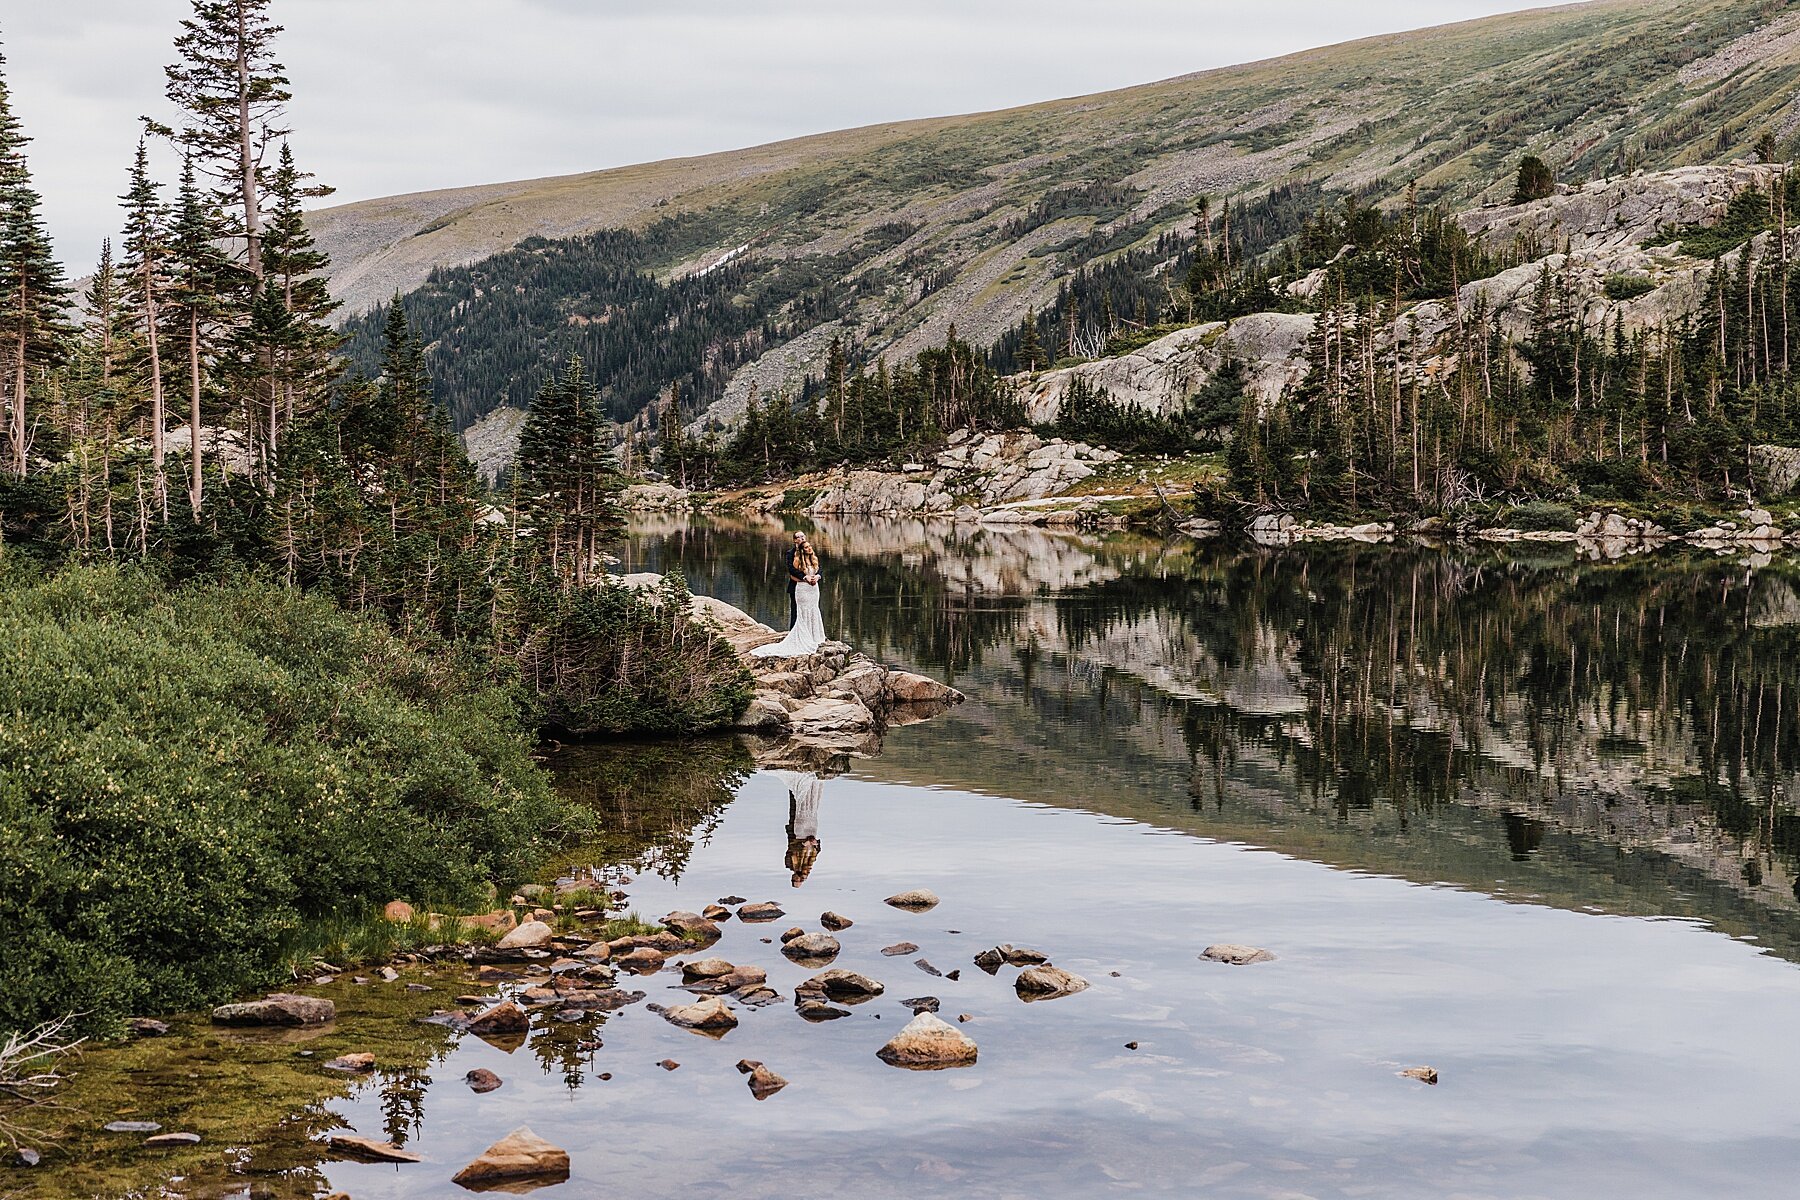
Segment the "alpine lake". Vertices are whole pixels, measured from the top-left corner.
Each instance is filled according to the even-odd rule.
[[[176,1020],[170,1036],[90,1049],[59,1114],[60,1140],[37,1171],[0,1171],[0,1195],[405,1199],[466,1195],[450,1176],[519,1125],[569,1151],[573,1171],[544,1197],[1034,1197],[1678,1198],[1788,1194],[1800,1169],[1800,815],[1800,564],[1672,551],[1608,561],[1555,545],[1496,550],[1404,544],[1276,548],[1111,534],[862,521],[804,524],[822,551],[827,631],[881,661],[953,683],[968,702],[846,754],[722,738],[560,748],[551,759],[562,785],[606,814],[610,838],[546,868],[608,880],[646,920],[734,897],[779,903],[787,916],[768,925],[729,920],[708,955],[763,968],[781,1003],[737,1007],[738,1026],[708,1038],[647,1010],[692,1002],[673,967],[630,981],[648,1001],[571,1021],[540,1010],[528,1036],[490,1041],[417,1021],[475,985],[470,967],[407,968],[398,981],[307,988],[339,1004],[335,1026],[270,1038],[211,1028],[203,1014]],[[619,571],[683,571],[693,588],[783,625],[782,524],[640,520]],[[791,999],[812,969],[784,958],[777,935],[831,911],[852,919],[834,965],[881,980],[885,992],[828,1023],[801,1020]],[[980,1049],[974,1065],[942,1071],[897,1070],[876,1056],[925,997]],[[973,956],[1000,943],[1035,949],[1091,986],[1029,1005],[1015,991],[1016,967],[979,970]],[[420,1163],[332,1162],[321,1139],[344,1129],[404,1146]],[[202,1134],[199,1146],[156,1152],[99,1127],[123,1118]],[[789,1086],[758,1101],[735,1063],[764,1062]],[[1265,948],[1274,960],[1234,967],[1201,956],[1222,942]],[[352,1050],[376,1054],[375,1073],[347,1080],[319,1064]],[[884,897],[923,887],[941,898],[928,912],[890,908]],[[504,1083],[478,1095],[463,1080],[479,1067]]]

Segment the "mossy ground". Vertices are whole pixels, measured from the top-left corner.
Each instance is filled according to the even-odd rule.
[[[39,1150],[44,1163],[33,1171],[9,1171],[0,1192],[11,1200],[59,1200],[157,1195],[170,1179],[182,1178],[184,1195],[250,1195],[271,1200],[316,1196],[324,1190],[322,1136],[336,1125],[326,1105],[346,1093],[427,1067],[448,1052],[453,1041],[447,1029],[417,1021],[471,987],[469,970],[461,965],[404,968],[397,982],[356,984],[347,979],[303,991],[335,1001],[338,1021],[321,1029],[268,1032],[215,1028],[203,1013],[172,1018],[169,1036],[88,1044],[54,1105],[15,1115],[16,1122],[33,1132],[22,1142]],[[167,1132],[193,1132],[203,1139],[197,1146],[166,1150],[143,1147],[144,1134],[106,1134],[101,1127],[115,1120],[155,1121]],[[324,1069],[323,1063],[353,1051],[376,1055],[376,1074],[356,1078]],[[408,990],[408,983],[424,984],[433,991]]]

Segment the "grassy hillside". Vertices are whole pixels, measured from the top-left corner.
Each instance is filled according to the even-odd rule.
[[[535,236],[556,241],[613,228],[646,235],[638,267],[668,278],[737,254],[734,263],[798,259],[824,268],[830,303],[809,296],[804,320],[780,311],[720,392],[789,379],[833,329],[850,329],[863,345],[903,356],[940,339],[953,322],[964,336],[984,344],[1051,299],[1071,272],[1187,229],[1197,196],[1261,196],[1276,184],[1303,184],[1307,196],[1353,191],[1390,199],[1415,180],[1424,199],[1459,203],[1505,198],[1516,157],[1530,149],[1556,165],[1564,182],[1622,171],[1742,158],[1771,129],[1789,150],[1799,129],[1800,0],[1599,0],[1351,43],[1104,94],[991,113],[866,127],[723,154],[553,179],[459,189],[345,205],[315,214],[314,227],[335,261],[333,287],[354,311],[420,286],[435,268],[477,263]],[[480,282],[464,277],[456,286],[473,296]]]

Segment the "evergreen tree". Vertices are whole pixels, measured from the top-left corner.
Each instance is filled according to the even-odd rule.
[[[134,329],[137,345],[141,347],[140,368],[148,398],[154,494],[161,516],[167,518],[165,463],[166,412],[161,337],[164,304],[170,285],[171,253],[168,244],[167,218],[157,184],[150,178],[146,141],[140,137],[126,192],[121,198],[125,213],[124,258],[120,270],[126,282],[121,304]]]
[[[264,160],[268,148],[290,131],[282,126],[290,96],[283,66],[273,58],[274,40],[283,30],[269,18],[270,0],[193,0],[193,14],[184,20],[174,46],[181,61],[166,68],[168,97],[182,112],[185,123],[176,136],[205,176],[214,182],[217,201],[231,215],[223,236],[243,242],[243,262],[253,280],[263,277],[263,191],[267,181]]]
[[[264,291],[277,299],[285,315],[280,338],[255,349],[268,370],[267,443],[272,455],[282,427],[291,425],[298,414],[324,402],[327,387],[337,370],[332,355],[343,339],[329,326],[330,315],[340,306],[330,296],[323,273],[330,259],[318,250],[304,218],[303,201],[329,195],[332,189],[307,183],[311,177],[297,169],[289,144],[283,141],[277,165],[269,183],[270,214],[263,241]]]
[[[189,445],[189,498],[191,511],[197,519],[204,502],[202,428],[208,367],[216,358],[219,322],[228,310],[220,295],[228,290],[234,272],[217,247],[225,225],[199,186],[192,160],[184,163],[170,241],[173,270],[170,310],[177,342],[183,347],[187,369]]]
[[[514,469],[537,554],[528,566],[579,586],[589,583],[599,569],[600,547],[623,531],[623,517],[615,498],[623,484],[606,441],[606,430],[597,395],[579,356],[571,356],[561,373],[539,392],[525,423]]]
[[[40,216],[41,196],[34,190],[25,152],[28,140],[11,106],[10,92],[4,76],[5,59],[0,56],[0,359],[6,366],[4,390],[11,417],[8,425],[10,470],[21,477],[27,473],[31,427],[28,417],[32,381],[61,359],[68,330],[61,314],[69,290]]]
[[[1017,362],[1028,372],[1035,372],[1038,368],[1042,353],[1037,328],[1037,314],[1035,308],[1028,310],[1027,316],[1020,329],[1020,339],[1016,353]]]
[[[1528,155],[1522,160],[1517,173],[1512,203],[1517,204],[1544,199],[1554,195],[1556,185],[1554,172],[1543,159],[1535,155]]]

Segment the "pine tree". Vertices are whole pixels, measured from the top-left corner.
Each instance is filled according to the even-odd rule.
[[[171,238],[173,281],[170,306],[176,337],[186,355],[190,444],[189,501],[196,519],[202,510],[204,500],[202,430],[207,368],[216,355],[217,325],[226,308],[221,298],[233,273],[217,247],[224,223],[199,188],[192,160],[184,163]]]
[[[157,185],[150,177],[146,142],[140,137],[126,192],[121,198],[125,212],[125,256],[120,269],[126,281],[123,304],[142,348],[141,365],[148,394],[154,492],[159,511],[167,518],[165,463],[166,419],[160,325],[168,289],[171,260],[164,208]]]
[[[26,475],[31,429],[27,413],[32,379],[62,359],[67,328],[61,314],[69,290],[40,216],[41,198],[33,186],[24,149],[28,141],[11,106],[10,92],[4,76],[5,59],[0,56],[0,359],[6,366],[5,394],[10,410],[9,435],[10,447],[9,464],[15,475]]]
[[[591,580],[599,561],[600,547],[620,532],[624,522],[615,497],[623,485],[607,445],[597,396],[581,358],[572,355],[561,373],[544,386],[532,406],[523,429],[515,470],[539,559],[535,565],[548,570],[553,577],[582,586]]]
[[[224,236],[244,242],[244,262],[252,279],[260,281],[263,275],[262,194],[267,181],[264,160],[268,148],[290,132],[282,126],[290,96],[283,66],[273,58],[274,40],[283,30],[269,18],[270,0],[193,0],[193,15],[184,20],[174,46],[182,61],[166,68],[168,98],[182,111],[185,124],[175,136],[197,162],[198,170],[215,183],[218,202],[232,215]]]
[[[1038,368],[1042,353],[1037,327],[1037,314],[1035,308],[1029,309],[1021,330],[1021,334],[1017,356],[1018,361],[1027,372],[1035,372]]]
[[[283,141],[276,169],[269,182],[270,213],[263,240],[264,292],[272,292],[286,315],[280,340],[257,349],[268,370],[266,442],[273,456],[283,427],[325,400],[325,391],[336,371],[332,356],[343,340],[328,323],[339,304],[331,298],[323,273],[330,259],[318,250],[304,218],[303,201],[330,195],[331,188],[307,184],[310,176],[298,170],[289,145]]]
[[[1535,155],[1528,155],[1522,160],[1516,177],[1513,204],[1519,204],[1544,199],[1555,193],[1555,174],[1542,158]]]

